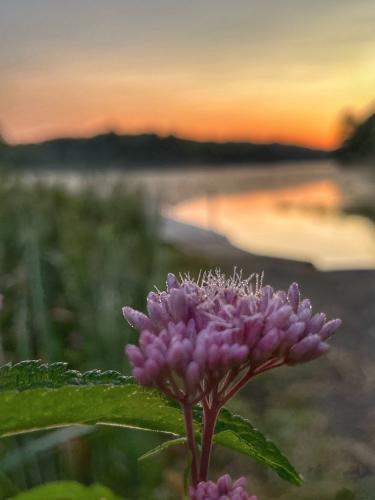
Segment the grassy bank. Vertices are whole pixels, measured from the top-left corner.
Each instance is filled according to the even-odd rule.
[[[157,240],[158,215],[147,212],[142,195],[130,195],[115,189],[109,196],[100,198],[93,191],[85,190],[76,196],[58,188],[51,189],[40,185],[31,187],[23,186],[6,176],[0,178],[0,292],[3,296],[4,307],[0,317],[0,364],[24,359],[63,360],[78,369],[86,370],[95,368],[114,369],[128,373],[123,347],[134,335],[122,317],[121,307],[125,304],[144,309],[146,293],[155,285],[162,287],[168,270],[181,270],[198,266],[193,260],[189,262],[174,249]],[[0,498],[4,499],[17,491],[41,482],[64,478],[76,478],[84,482],[99,481],[132,498],[147,498],[161,481],[163,462],[154,463],[152,468],[137,464],[137,458],[158,439],[154,436],[126,431],[91,429],[85,435],[75,434],[63,436],[53,432],[3,440],[0,444]]]

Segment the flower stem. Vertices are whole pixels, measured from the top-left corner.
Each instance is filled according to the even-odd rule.
[[[222,397],[222,400],[223,404],[224,404],[236,394],[250,379],[254,374],[254,371],[250,368],[240,380]]]
[[[190,404],[181,403],[182,408],[184,416],[185,426],[187,438],[187,444],[190,451],[191,457],[191,482],[192,486],[196,487],[198,480],[197,450],[196,446],[194,429],[193,424],[192,405]]]
[[[277,359],[272,359],[263,364],[256,368],[250,368],[244,375],[221,399],[222,405],[226,404],[228,400],[230,400],[250,379],[256,375],[267,371],[276,367],[280,366],[284,363],[284,359],[280,360],[276,358]]]
[[[212,406],[204,405],[204,424],[202,440],[202,450],[200,467],[199,476],[199,481],[207,481],[207,477],[211,453],[213,437],[217,418],[220,408],[219,404],[214,405]]]

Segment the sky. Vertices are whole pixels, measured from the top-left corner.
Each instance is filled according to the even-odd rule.
[[[259,142],[277,141],[326,148],[335,147],[340,139],[340,120],[345,113],[364,114],[375,101],[375,0],[57,0],[0,0],[0,130],[8,142],[31,142],[58,136],[87,136],[107,129],[123,133],[154,132],[206,140],[251,140]]]

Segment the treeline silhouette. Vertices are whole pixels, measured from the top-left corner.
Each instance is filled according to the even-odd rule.
[[[337,156],[345,163],[351,164],[354,163],[370,163],[375,164],[375,112],[359,123],[353,123],[352,127],[348,136],[344,142],[343,145],[337,153]]]
[[[312,149],[304,147],[276,143],[268,144],[260,144],[248,142],[202,142],[178,138],[174,136],[162,137],[155,134],[127,135],[120,135],[112,132],[102,134],[89,138],[60,138],[34,144],[10,145],[3,143],[0,149],[0,157],[3,163],[20,167],[83,168],[92,168],[146,166],[163,166],[183,164],[209,164],[216,165],[232,163],[237,163],[315,160],[325,158],[330,154],[325,151]]]

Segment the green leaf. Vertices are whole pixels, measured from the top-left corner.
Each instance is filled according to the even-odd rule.
[[[184,426],[183,417],[179,406],[156,390],[144,388],[135,383],[133,379],[112,371],[102,372],[96,370],[85,373],[69,370],[64,362],[45,365],[38,361],[28,361],[14,365],[10,365],[0,368],[0,437],[29,431],[76,425],[92,425],[97,424],[130,427],[172,434],[178,436],[184,436]],[[283,478],[296,485],[300,485],[303,481],[294,468],[276,446],[242,417],[231,414],[228,410],[222,409],[218,419],[214,442],[250,457],[271,468]],[[181,438],[164,443],[142,457],[145,458],[175,444],[182,442]],[[195,428],[198,438],[202,419],[202,408],[197,406],[194,410]]]
[[[57,388],[69,385],[103,384],[122,385],[134,382],[133,378],[124,376],[115,371],[108,371],[92,370],[82,374],[75,370],[67,369],[67,363],[60,362],[45,364],[38,360],[29,360],[20,362],[15,365],[9,364],[5,365],[0,368],[0,391],[9,390],[23,390],[42,387]]]
[[[179,438],[173,439],[166,441],[162,443],[156,447],[150,450],[138,458],[139,461],[141,461],[149,458],[154,456],[167,449],[170,447],[178,445],[184,444],[188,441],[186,437],[181,437]]]
[[[121,500],[121,497],[117,496],[106,487],[98,484],[94,484],[90,486],[85,486],[73,481],[62,481],[49,483],[36,487],[10,498],[9,500]]]
[[[301,477],[285,456],[281,452],[272,441],[268,439],[259,431],[252,426],[249,421],[240,416],[231,414],[227,409],[223,408],[220,413],[215,430],[214,442],[251,457],[260,463],[272,468],[282,478],[296,485],[301,485],[303,481]]]
[[[116,372],[107,372],[93,371],[82,374],[72,370],[67,370],[64,363],[45,365],[37,361],[20,363],[14,366],[8,365],[0,369],[0,437],[35,430],[68,426],[76,424],[92,425],[97,424],[131,427],[179,435],[183,434],[184,427],[182,414],[178,406],[166,398],[158,391],[141,387],[132,378],[122,376]]]

